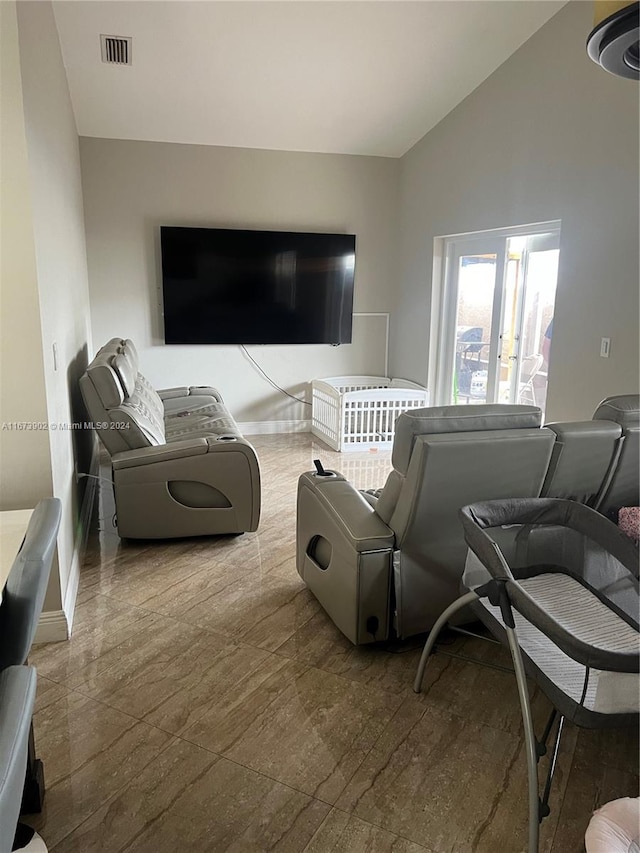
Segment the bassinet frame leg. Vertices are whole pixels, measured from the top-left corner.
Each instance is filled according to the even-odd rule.
[[[440,616],[429,633],[428,637],[423,650],[414,682],[413,689],[415,693],[420,693],[425,669],[429,657],[435,645],[439,635],[449,619],[459,610],[465,606],[478,599],[478,595],[474,591],[470,591],[459,598],[446,608]]]
[[[555,737],[546,781],[543,794],[540,803],[540,822],[550,814],[549,799],[554,776],[556,768],[561,738],[565,719],[563,715],[560,715],[557,729]]]
[[[528,840],[528,853],[538,853],[539,843],[540,803],[538,789],[538,746],[535,735],[525,670],[510,603],[503,583],[492,581],[487,584],[463,595],[445,609],[431,629],[423,650],[413,686],[414,692],[420,693],[426,665],[441,631],[451,617],[459,610],[482,597],[489,596],[492,604],[500,606],[515,673],[523,723],[528,781],[528,813],[529,817]],[[553,752],[558,752],[555,744]]]
[[[505,625],[506,632],[513,662],[516,678],[524,729],[526,757],[527,761],[529,818],[528,845],[528,853],[538,853],[540,813],[537,767],[538,763],[537,746],[534,732],[531,708],[524,666],[515,628]]]

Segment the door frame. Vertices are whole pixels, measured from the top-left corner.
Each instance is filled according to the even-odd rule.
[[[434,267],[432,305],[435,309],[431,319],[432,336],[430,349],[432,366],[429,370],[430,386],[433,390],[432,405],[439,406],[451,404],[451,389],[449,379],[452,375],[454,353],[449,345],[446,330],[452,328],[455,323],[457,308],[457,281],[452,274],[457,268],[457,260],[463,252],[455,247],[465,245],[467,255],[475,243],[479,250],[496,252],[494,248],[485,247],[501,245],[497,258],[491,333],[491,352],[497,354],[499,345],[500,325],[504,296],[504,287],[507,259],[507,240],[512,237],[527,236],[550,232],[560,232],[561,224],[560,219],[523,225],[443,236],[434,239],[434,260],[438,259],[439,275]],[[488,373],[487,397],[493,394],[498,380],[499,360],[495,359],[494,369]]]

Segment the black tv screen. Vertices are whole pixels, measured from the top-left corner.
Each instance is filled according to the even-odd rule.
[[[165,343],[173,344],[338,344],[351,342],[353,293],[355,262],[355,235],[349,235],[161,226],[161,243]]]

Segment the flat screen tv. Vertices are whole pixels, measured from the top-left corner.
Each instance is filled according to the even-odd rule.
[[[351,342],[356,237],[350,235],[161,226],[161,242],[164,319],[164,339],[167,344],[338,344]]]

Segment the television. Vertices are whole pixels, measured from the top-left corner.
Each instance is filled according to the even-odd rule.
[[[354,235],[161,226],[162,281],[164,317],[164,339],[166,344],[342,344],[351,342],[356,239]]]

